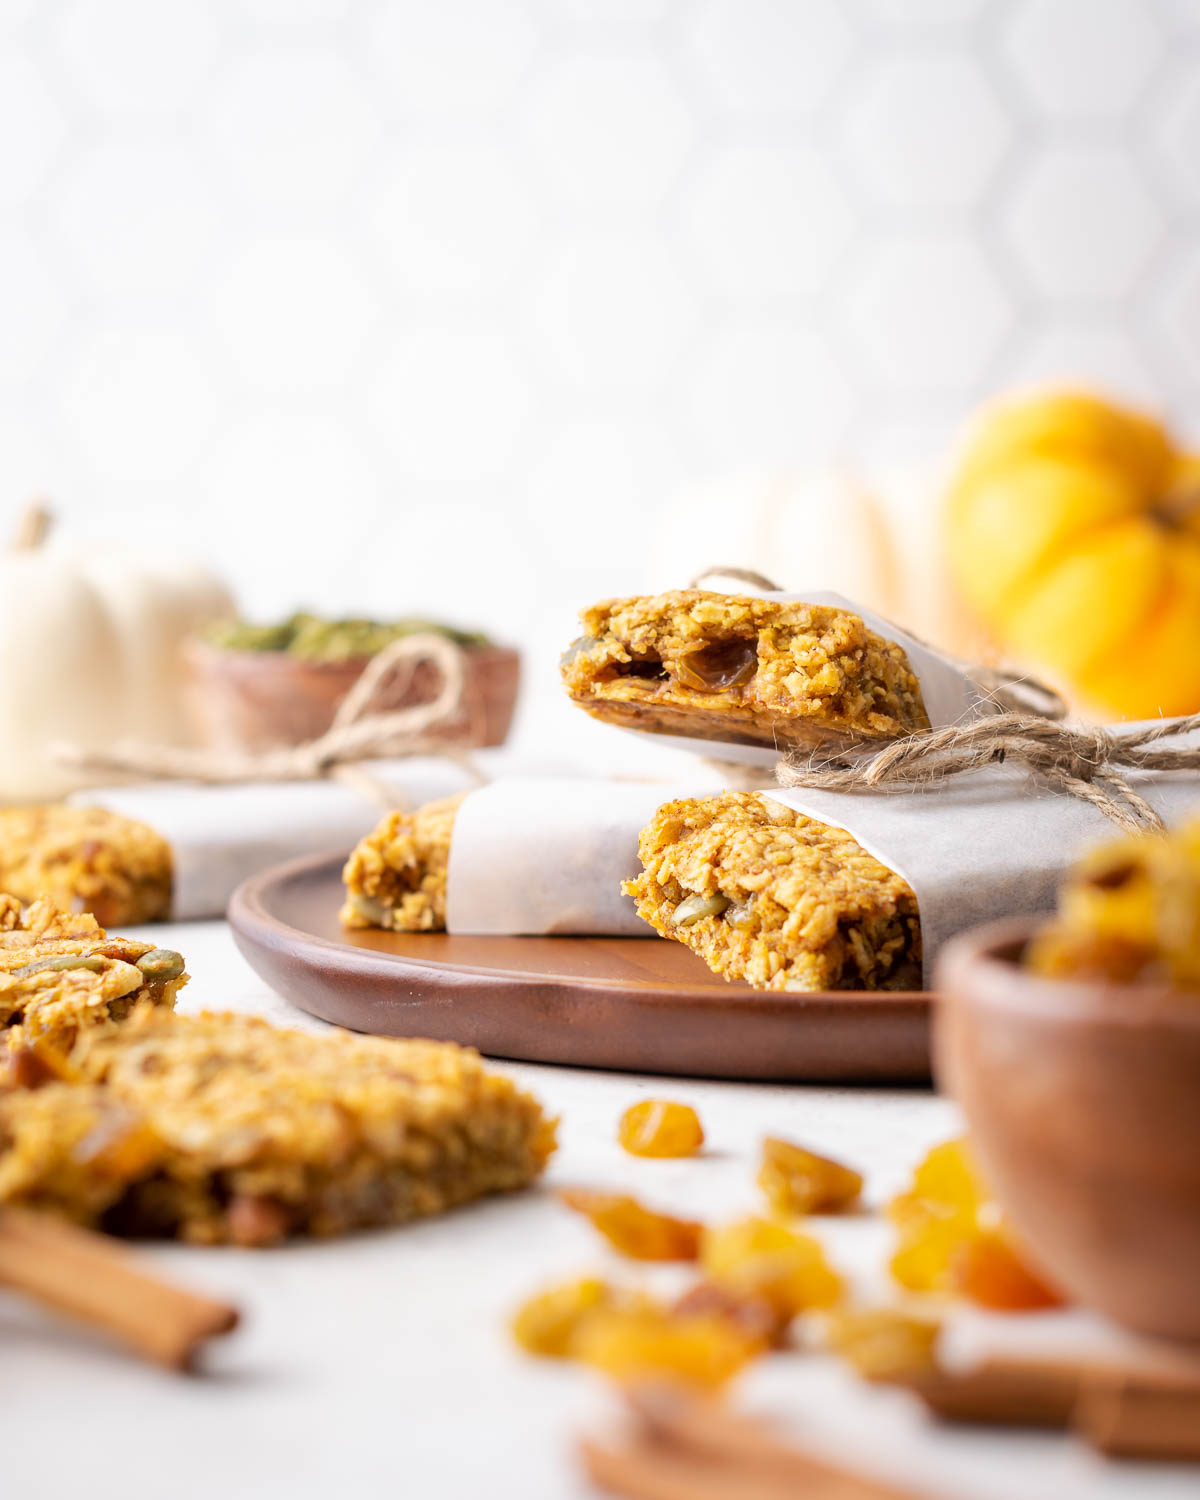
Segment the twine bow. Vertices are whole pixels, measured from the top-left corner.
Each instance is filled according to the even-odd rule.
[[[106,750],[90,750],[71,744],[56,744],[50,751],[58,762],[90,774],[149,780],[188,780],[212,785],[264,781],[305,781],[334,778],[355,786],[388,809],[397,805],[396,792],[362,769],[360,762],[434,752],[460,761],[478,779],[483,779],[462,750],[436,735],[460,715],[464,706],[465,664],[463,649],[444,637],[423,633],[394,641],[373,657],[340,704],[329,729],[311,741],[255,753],[149,745],[125,740]],[[438,672],[440,685],[432,701],[386,711],[377,707],[390,687],[410,680],[421,663],[430,663]]]
[[[1200,729],[1200,714],[1166,721],[1118,735],[1098,727],[1072,727],[1030,714],[1003,713],[968,723],[918,733],[892,743],[863,762],[851,766],[833,756],[811,755],[803,760],[793,754],[778,763],[777,778],[781,785],[839,791],[896,790],[934,786],[958,775],[998,763],[1023,766],[1037,783],[1090,803],[1128,832],[1164,828],[1160,815],[1127,781],[1125,771],[1200,771],[1200,747],[1160,746],[1160,742]]]

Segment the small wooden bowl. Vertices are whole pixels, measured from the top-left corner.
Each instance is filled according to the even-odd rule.
[[[1001,1204],[1041,1268],[1069,1295],[1143,1334],[1200,1342],[1200,998],[1163,986],[1043,979],[1019,967],[1035,923],[997,923],[963,935],[946,946],[937,966],[935,985],[943,996],[935,1022],[934,1055],[938,1081],[961,1103],[980,1162]]]
[[[371,659],[365,655],[337,662],[312,662],[281,651],[230,650],[193,638],[184,644],[185,698],[199,743],[214,749],[255,752],[301,743],[318,737],[329,728],[339,704]],[[468,748],[503,745],[509,733],[517,699],[520,670],[519,652],[508,647],[490,645],[466,648],[466,675],[463,712],[438,730],[438,736]],[[437,671],[431,664],[420,662],[407,682],[401,682],[379,705],[386,711],[433,701],[439,685]]]

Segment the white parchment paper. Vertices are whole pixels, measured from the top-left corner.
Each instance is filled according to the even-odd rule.
[[[935,789],[869,793],[770,788],[765,794],[808,816],[846,830],[875,857],[908,880],[917,898],[921,921],[926,985],[937,950],[955,933],[996,918],[1045,912],[1053,907],[1056,887],[1066,870],[1086,847],[1119,835],[1118,827],[1097,809],[1077,798],[1038,788],[1019,770],[1000,767],[953,778]],[[1129,780],[1170,826],[1200,812],[1200,775],[1130,775]],[[1200,733],[1171,742],[1179,746],[1200,745]],[[1141,726],[1115,726],[1117,735]]]
[[[173,920],[192,920],[222,916],[234,889],[246,878],[273,864],[307,854],[346,852],[383,817],[379,806],[358,790],[332,782],[264,783],[227,786],[164,783],[88,789],[69,799],[77,805],[100,806],[151,825],[170,843],[174,857]],[[469,789],[477,783],[460,765],[442,758],[422,757],[374,764],[367,769],[396,790],[408,808]],[[480,764],[487,767],[487,752],[480,752]]]
[[[653,936],[653,930],[636,916],[633,900],[621,893],[621,882],[638,874],[637,837],[659,806],[677,797],[713,794],[721,789],[720,775],[700,776],[679,784],[601,781],[580,779],[516,778],[496,782],[467,796],[455,820],[447,876],[447,930],[452,933],[482,935],[534,935],[567,934]]]
[[[871,630],[903,647],[920,684],[930,724],[936,728],[965,721],[996,710],[993,704],[961,667],[879,615],[838,594],[820,590],[766,593],[760,597],[781,602],[803,602],[843,609],[857,614]],[[643,730],[622,727],[621,732],[661,742],[664,738],[676,745],[702,755],[754,766],[772,767],[781,753],[775,748],[668,734],[663,730]]]

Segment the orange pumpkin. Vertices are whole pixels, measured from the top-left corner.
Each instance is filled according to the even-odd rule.
[[[950,490],[945,521],[946,554],[952,578],[965,603],[1002,649],[1055,677],[1079,700],[1108,715],[1139,718],[1200,712],[1200,458],[1178,451],[1159,422],[1085,393],[1061,392],[1016,400],[983,413],[964,446]]]

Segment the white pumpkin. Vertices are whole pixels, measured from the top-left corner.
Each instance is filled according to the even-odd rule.
[[[54,763],[46,748],[55,741],[70,741],[92,750],[124,737],[175,745],[190,740],[180,690],[179,649],[183,638],[211,620],[235,613],[234,601],[225,586],[210,573],[190,563],[151,561],[110,545],[72,554],[43,544],[49,516],[37,508],[28,513],[16,544],[0,554],[0,802],[55,798],[80,785],[79,777]]]
[[[882,486],[871,486],[846,469],[828,469],[806,473],[748,472],[686,492],[665,510],[646,586],[654,591],[681,587],[706,568],[724,566],[753,569],[789,590],[812,588],[840,593],[932,642],[956,651],[964,647],[963,633],[950,608],[937,542],[939,487],[935,475],[913,471],[890,473]]]

